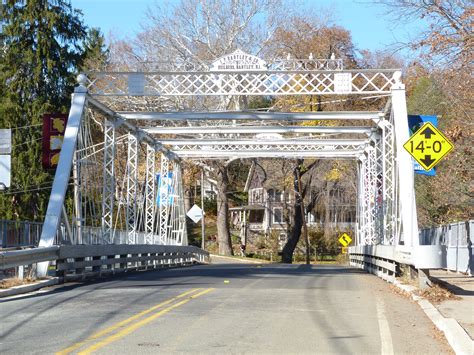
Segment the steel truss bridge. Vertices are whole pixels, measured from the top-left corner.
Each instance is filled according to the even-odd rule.
[[[423,269],[433,266],[435,251],[419,244],[414,188],[414,175],[412,159],[402,146],[409,138],[405,90],[400,71],[395,69],[344,70],[339,60],[286,60],[257,70],[225,69],[167,64],[165,68],[130,72],[109,72],[81,74],[73,95],[64,139],[41,236],[39,247],[51,247],[59,230],[63,230],[63,239],[72,244],[145,244],[187,246],[182,164],[184,160],[199,162],[214,159],[256,158],[263,157],[279,158],[350,159],[357,161],[358,171],[357,233],[356,247],[351,250],[363,260],[366,256],[407,263]],[[245,96],[302,96],[329,96],[355,100],[371,97],[386,99],[385,109],[379,112],[278,112],[275,108],[263,111],[239,109]],[[208,109],[200,111],[185,109],[195,104]],[[378,261],[371,261],[371,267],[377,268]],[[46,272],[44,264],[39,272]]]

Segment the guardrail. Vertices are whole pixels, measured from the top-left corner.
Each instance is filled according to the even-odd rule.
[[[420,230],[420,243],[427,245],[441,245],[446,247],[446,269],[452,271],[474,274],[474,251],[472,247],[472,239],[474,231],[474,220],[463,222],[458,222]]]
[[[443,269],[472,274],[474,273],[474,258],[471,235],[474,230],[474,221],[466,221],[420,230],[420,245],[409,248],[402,245],[396,246],[385,245],[361,246],[348,247],[350,264],[354,266],[375,274],[388,281],[393,281],[400,271],[401,265],[408,265],[417,269],[425,270],[434,269]]]
[[[65,280],[71,278],[82,278],[105,274],[116,273],[133,270],[151,269],[178,266],[184,266],[199,263],[207,263],[209,259],[209,253],[199,248],[192,246],[135,245],[63,245],[46,248],[39,248],[0,252],[0,270],[21,266],[29,266],[44,261],[55,261],[55,274]]]

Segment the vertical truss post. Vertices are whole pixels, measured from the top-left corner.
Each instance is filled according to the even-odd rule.
[[[368,210],[368,239],[367,244],[373,245],[378,243],[378,237],[376,233],[377,209],[377,174],[376,153],[376,149],[372,146],[368,148],[368,162],[367,166],[368,170],[368,179],[367,183],[368,203],[369,201]]]
[[[77,151],[74,153],[73,170],[74,192],[74,218],[75,236],[73,244],[82,244],[82,206],[81,181],[81,171],[79,155]],[[73,237],[73,235],[70,236]]]
[[[419,245],[418,227],[414,186],[414,171],[412,158],[407,151],[403,148],[403,144],[409,139],[409,133],[405,92],[405,86],[399,80],[401,73],[398,74],[396,83],[392,87],[392,112],[394,123],[394,129],[395,133],[398,189],[399,204],[398,206],[401,219],[401,223],[404,246],[408,248]]]
[[[159,242],[155,238],[154,228],[155,218],[155,205],[156,203],[155,190],[156,192],[155,185],[156,174],[155,169],[155,155],[156,153],[154,147],[147,144],[146,167],[146,175],[145,198],[145,244],[156,244]]]
[[[128,135],[127,172],[127,200],[126,217],[128,241],[128,244],[136,244],[137,220],[137,196],[138,152],[138,140],[136,136],[130,133]]]
[[[364,240],[362,228],[363,222],[363,202],[362,204],[363,198],[363,179],[362,181],[363,161],[364,157],[362,155],[357,161],[357,193],[356,216],[356,245],[364,245],[363,240]]]
[[[115,149],[115,126],[113,122],[106,120],[104,130],[104,152],[103,175],[102,215],[102,242],[105,244],[109,244],[113,243],[113,216],[114,204],[115,182],[114,171]]]
[[[382,180],[383,208],[383,226],[384,244],[392,244],[393,246],[394,241],[396,222],[396,209],[394,208],[395,196],[395,151],[394,132],[392,123],[387,120],[381,121],[382,135]]]
[[[383,146],[382,141],[383,133],[381,129],[379,129],[374,136],[374,157],[375,159],[374,163],[375,177],[375,195],[374,214],[375,236],[378,243],[384,244],[384,233],[383,202],[384,204],[383,195],[383,185],[384,181],[383,174]]]
[[[162,244],[166,244],[167,240],[167,234],[169,213],[169,159],[163,154],[161,154],[160,182],[158,187],[159,203],[159,239]]]
[[[376,164],[375,160],[376,156],[374,147],[370,146],[366,150],[366,154],[362,161],[362,167],[361,172],[362,178],[361,185],[362,183],[361,220],[362,218],[361,228],[364,245],[374,245],[377,241],[375,231],[376,205],[375,201],[376,197],[376,186],[377,182],[376,177]]]
[[[175,237],[172,244],[181,245],[187,245],[186,213],[184,203],[184,195],[182,175],[182,169],[180,163],[173,163],[173,173],[174,177],[173,182],[173,192],[174,196],[173,200],[174,210],[174,215],[171,217],[174,222],[174,231]]]

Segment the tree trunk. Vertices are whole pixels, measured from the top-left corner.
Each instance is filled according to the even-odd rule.
[[[193,190],[191,186],[185,186],[184,189],[184,204],[186,212],[189,211],[193,204]]]
[[[300,239],[303,222],[300,210],[300,203],[296,202],[293,211],[293,220],[294,222],[291,231],[290,235],[282,251],[282,263],[292,263],[292,259],[294,251],[299,240]]]
[[[303,162],[299,160],[294,170],[293,169],[294,180],[295,202],[294,207],[291,212],[293,216],[293,224],[291,230],[290,235],[282,251],[282,263],[292,263],[293,255],[295,249],[300,238],[303,224],[301,209],[301,197],[300,184],[298,184],[298,178],[300,174],[299,170],[302,163]]]
[[[217,233],[218,250],[220,255],[233,255],[233,252],[229,227],[228,204],[227,192],[228,186],[228,174],[227,167],[219,164],[217,167]]]

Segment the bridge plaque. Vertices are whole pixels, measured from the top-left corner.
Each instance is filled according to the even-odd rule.
[[[453,149],[453,145],[434,125],[429,122],[427,122],[411,136],[409,140],[404,145],[404,147],[412,156],[425,170],[429,170],[438,164],[443,158],[443,157]]]
[[[210,70],[213,71],[263,71],[267,70],[266,62],[259,58],[255,56],[246,53],[238,49],[232,53],[224,56],[218,59],[212,63]]]

